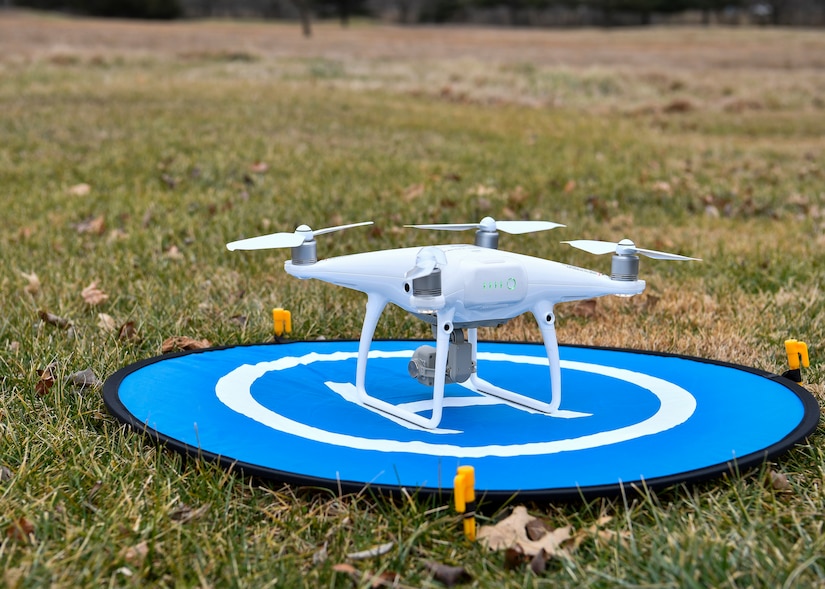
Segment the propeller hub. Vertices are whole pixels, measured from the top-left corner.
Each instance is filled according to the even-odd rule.
[[[623,239],[617,243],[616,252],[617,255],[631,256],[637,253],[637,249],[633,241],[627,239]]]
[[[497,229],[496,222],[492,217],[487,216],[482,219],[478,225],[478,229],[485,232],[496,232]]]

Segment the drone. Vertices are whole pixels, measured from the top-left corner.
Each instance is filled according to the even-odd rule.
[[[610,276],[575,266],[498,249],[500,232],[516,235],[549,230],[565,226],[548,221],[516,220],[497,221],[487,216],[477,223],[405,225],[414,229],[455,231],[476,230],[474,244],[452,244],[382,250],[318,259],[316,236],[373,224],[369,221],[314,230],[302,224],[292,233],[280,232],[227,243],[229,251],[291,248],[291,259],[284,263],[285,272],[299,279],[316,279],[365,293],[368,299],[358,347],[355,384],[358,403],[426,429],[436,429],[442,420],[445,384],[459,383],[478,393],[497,398],[517,408],[550,415],[559,410],[562,396],[559,351],[555,328],[555,304],[612,295],[627,297],[644,292],[646,282],[639,279],[639,255],[661,260],[700,260],[692,257],[640,248],[627,238],[620,241],[577,240],[561,242],[596,255],[613,254]],[[408,365],[409,376],[432,389],[432,410],[427,417],[369,394],[365,386],[369,353],[378,321],[389,302],[432,326],[436,346],[424,345],[414,351]],[[538,398],[511,391],[484,380],[478,373],[478,327],[497,327],[529,311],[535,317],[543,340],[550,371],[550,394]]]

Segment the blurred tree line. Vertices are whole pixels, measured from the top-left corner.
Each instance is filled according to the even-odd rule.
[[[130,18],[153,19],[172,19],[184,16],[184,5],[178,0],[12,0],[13,5],[45,10],[62,11],[96,16]]]
[[[598,26],[647,25],[656,22],[679,22],[680,15],[691,14],[691,22],[733,24],[825,25],[825,0],[4,0],[8,3],[40,9],[68,11],[73,13],[126,18],[169,19],[185,17],[230,17],[300,19],[307,35],[310,31],[310,18],[339,18],[345,26],[352,15],[410,24],[424,22],[464,22],[518,26]]]

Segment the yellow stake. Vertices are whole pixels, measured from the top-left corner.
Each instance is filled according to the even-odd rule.
[[[283,333],[291,333],[292,329],[291,320],[291,315],[290,311],[280,308],[274,308],[272,312],[274,333],[276,337],[280,337]]]
[[[454,493],[456,509],[458,512],[464,514],[463,521],[463,527],[464,533],[468,540],[475,541],[476,537],[475,505],[474,474],[474,468],[471,466],[460,466],[454,479]]]
[[[809,359],[807,345],[803,342],[793,339],[789,339],[785,341],[785,346],[790,370],[784,376],[789,377],[797,382],[802,382],[800,367],[809,367]]]

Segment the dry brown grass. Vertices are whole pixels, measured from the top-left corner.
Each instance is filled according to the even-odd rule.
[[[690,27],[607,30],[534,30],[494,28],[360,24],[345,29],[334,23],[316,23],[312,39],[302,37],[298,24],[278,22],[191,21],[156,23],[42,16],[24,12],[0,11],[0,67],[45,62],[70,65],[80,62],[104,65],[121,60],[166,60],[231,62],[234,75],[288,77],[304,74],[309,59],[311,72],[336,85],[420,92],[459,101],[512,102],[531,105],[668,113],[707,110],[736,114],[765,110],[822,110],[825,106],[825,37],[817,31],[753,28]]]

